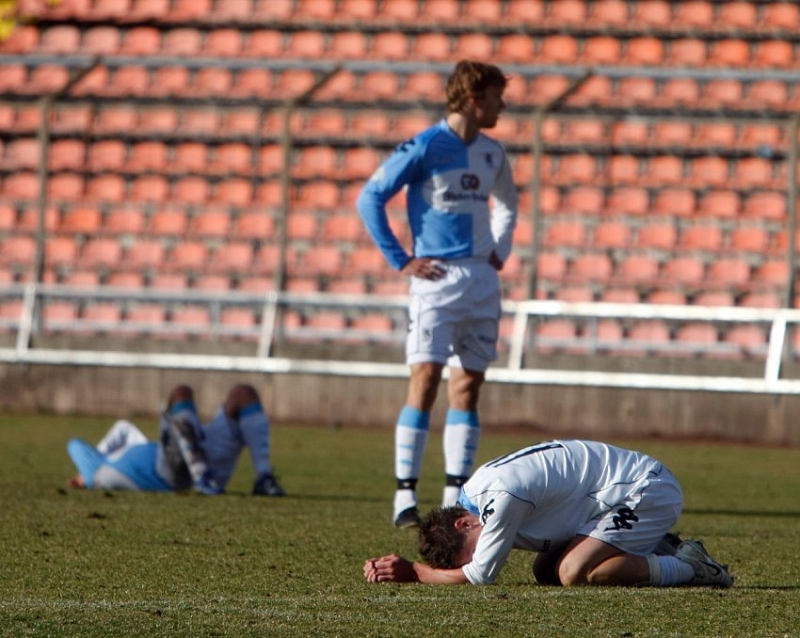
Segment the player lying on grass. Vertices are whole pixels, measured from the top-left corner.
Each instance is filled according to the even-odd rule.
[[[419,530],[419,550],[426,563],[412,562],[394,554],[367,560],[363,571],[368,582],[410,582],[456,584],[493,584],[513,548],[537,552],[532,568],[536,581],[545,585],[674,586],[684,585],[730,587],[734,581],[726,568],[712,559],[699,540],[682,541],[669,532],[682,511],[683,493],[675,477],[657,460],[644,454],[597,442],[580,440],[561,440],[539,444],[508,454],[481,466],[463,486],[457,506],[434,509],[424,519]]]
[[[238,384],[229,391],[216,416],[208,424],[202,425],[195,406],[193,389],[187,385],[179,385],[170,392],[166,409],[161,418],[158,442],[152,442],[132,423],[126,420],[117,421],[96,447],[78,438],[68,441],[67,450],[79,474],[70,481],[71,486],[113,490],[173,491],[192,488],[206,494],[218,494],[223,492],[233,473],[240,454],[245,447],[249,449],[256,477],[253,489],[254,495],[283,496],[284,492],[271,471],[270,423],[257,392],[251,385]]]

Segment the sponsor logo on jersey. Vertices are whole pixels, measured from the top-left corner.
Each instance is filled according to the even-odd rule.
[[[491,507],[495,499],[491,499],[486,505],[483,509],[481,516],[481,520],[482,524],[486,524],[488,518],[495,513],[495,509]]]
[[[465,190],[470,191],[474,191],[480,189],[480,180],[478,176],[472,173],[464,173],[461,177],[461,187]]]

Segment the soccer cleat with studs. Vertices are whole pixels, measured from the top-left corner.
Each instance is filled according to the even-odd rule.
[[[253,489],[252,495],[276,497],[281,497],[285,496],[285,491],[279,484],[273,474],[263,474],[256,479]]]
[[[686,540],[681,543],[676,550],[675,557],[692,566],[695,572],[695,577],[691,584],[695,586],[708,586],[726,588],[732,587],[734,579],[728,571],[728,567],[717,562],[711,558],[701,540]]]
[[[414,528],[419,527],[421,521],[420,518],[419,512],[416,506],[412,506],[402,511],[395,517],[394,522],[395,527],[401,529]]]

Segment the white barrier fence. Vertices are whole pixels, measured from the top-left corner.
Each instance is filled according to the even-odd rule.
[[[270,355],[276,339],[284,337],[279,327],[280,312],[297,309],[339,309],[353,313],[371,311],[404,318],[407,298],[364,295],[299,294],[270,292],[265,295],[231,292],[222,294],[179,291],[132,290],[103,288],[86,289],[44,284],[29,284],[0,287],[0,303],[19,302],[17,316],[4,311],[0,330],[15,332],[15,346],[0,348],[0,363],[9,364],[155,368],[390,378],[406,377],[409,369],[402,363],[274,357]],[[781,379],[781,365],[788,355],[787,336],[794,325],[800,323],[800,310],[606,303],[573,303],[554,301],[504,301],[503,318],[511,327],[505,341],[508,355],[504,364],[489,369],[487,379],[499,383],[765,394],[800,394],[800,379]],[[543,369],[526,367],[526,361],[535,346],[533,324],[555,318],[569,318],[588,325],[587,336],[571,341],[539,339],[539,344],[582,348],[588,358],[581,359],[583,365],[638,348],[641,355],[654,345],[640,342],[602,342],[592,329],[600,320],[649,321],[758,325],[768,331],[762,377],[615,372],[600,370]],[[211,323],[201,329],[213,335],[228,335],[218,321],[220,306],[239,306],[251,308],[260,312],[260,323],[236,334],[247,334],[257,343],[253,356],[144,352],[135,352],[136,342],[131,340],[131,351],[34,347],[34,336],[43,329],[41,307],[50,300],[69,300],[85,303],[99,302],[173,304],[201,304],[218,311],[210,311]],[[127,326],[124,319],[112,326],[80,320],[62,322],[58,327],[62,333],[88,334],[93,330],[123,335],[142,330],[142,326]],[[328,331],[321,336],[335,343],[351,343],[357,358],[358,347],[373,337],[357,331]],[[373,339],[401,343],[406,328],[400,318],[392,332]],[[661,345],[679,354],[705,355],[703,351],[677,343]],[[197,326],[187,328],[173,327],[172,331],[196,336]],[[712,348],[707,354],[733,353],[732,348]],[[728,359],[720,359],[719,370],[725,370]],[[304,338],[313,340],[315,333],[307,332]],[[593,356],[602,351],[617,353]]]

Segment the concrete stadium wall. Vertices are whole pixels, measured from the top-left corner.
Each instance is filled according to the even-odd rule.
[[[275,424],[322,424],[334,427],[380,427],[391,429],[406,392],[405,379],[370,379],[303,375],[270,375],[151,369],[136,369],[60,366],[0,365],[0,409],[7,413],[39,413],[105,415],[114,418],[157,414],[167,392],[173,385],[183,382],[194,385],[202,413],[211,415],[229,386],[246,381],[257,387]],[[765,444],[800,445],[800,397],[717,393],[520,385],[489,383],[484,388],[479,409],[485,429],[509,427],[530,429],[535,437],[548,436],[700,438]],[[603,369],[617,371],[763,376],[763,362],[648,358],[616,359],[556,355],[540,358],[529,365],[549,369]],[[220,344],[144,340],[139,349],[252,355],[253,344],[230,343]],[[342,358],[335,345],[302,348],[274,353],[279,356],[312,356],[316,358]],[[432,428],[441,429],[446,407],[446,391],[442,387],[432,420]],[[398,360],[399,351],[384,348],[365,353],[365,360]],[[112,350],[130,348],[130,341],[101,343],[95,339],[94,346]],[[45,347],[67,347],[71,340],[57,339],[39,344]],[[783,371],[786,377],[797,377],[797,365]]]

